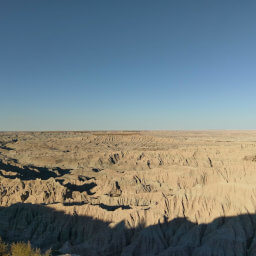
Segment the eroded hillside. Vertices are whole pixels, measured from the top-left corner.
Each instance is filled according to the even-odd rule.
[[[72,253],[80,255],[169,255],[173,256],[248,255],[256,255],[256,218],[255,214],[256,202],[256,132],[224,131],[212,132],[88,132],[0,133],[0,236],[9,241],[30,240],[32,244],[45,250],[51,248],[58,253]]]

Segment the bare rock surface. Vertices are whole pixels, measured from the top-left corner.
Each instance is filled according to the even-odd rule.
[[[7,241],[31,241],[31,244],[45,250],[51,248],[56,254],[69,255],[127,255],[222,256],[256,255],[256,131],[158,132],[120,132],[40,132],[0,133],[0,236]]]

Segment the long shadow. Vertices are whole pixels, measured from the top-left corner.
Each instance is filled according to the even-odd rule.
[[[5,141],[7,142],[0,141],[0,149],[3,149],[9,151],[13,150],[14,149],[7,146],[5,146],[9,143],[15,143],[19,140],[17,139],[13,139],[10,141]]]
[[[90,190],[97,186],[97,184],[93,182],[89,183],[88,183],[81,185],[77,185],[69,183],[65,184],[64,186],[68,188],[69,190],[74,191],[82,192],[86,191],[88,195],[92,195],[95,194],[90,191]]]
[[[94,182],[87,183],[80,185],[73,184],[69,182],[69,183],[64,184],[64,180],[62,179],[56,179],[57,183],[58,182],[65,187],[70,191],[77,191],[81,193],[81,192],[85,192],[89,195],[92,195],[96,193],[91,192],[91,188],[92,189],[98,185]]]
[[[54,178],[58,177],[62,177],[63,175],[71,173],[69,169],[62,169],[58,167],[52,168],[54,169],[49,169],[45,167],[29,166],[23,166],[22,168],[8,163],[4,163],[0,158],[0,170],[4,170],[5,172],[9,172],[16,173],[15,175],[8,175],[4,174],[0,171],[0,175],[7,178],[13,179],[18,178],[22,180],[34,180],[38,178],[43,179],[41,180],[46,180],[52,177]]]
[[[133,209],[128,205],[108,205],[101,203],[97,204],[89,204],[93,206],[98,206],[103,209],[109,211],[114,211],[121,208],[123,210]],[[64,202],[63,205],[66,206],[75,206],[88,205],[88,202]]]
[[[62,253],[72,253],[80,255],[90,255],[94,256],[99,255],[134,255],[187,256],[252,256],[256,255],[256,214],[246,214],[230,217],[220,217],[208,224],[199,224],[191,222],[185,218],[177,218],[172,221],[146,227],[142,224],[135,228],[129,228],[123,221],[113,227],[109,222],[100,221],[90,217],[77,215],[75,209],[73,215],[69,215],[46,206],[19,203],[8,207],[0,207],[0,235],[6,241],[30,241],[33,246],[38,247],[44,250],[52,248],[55,254]]]
[[[2,144],[1,146],[0,144],[0,149],[3,149],[9,151],[13,150],[13,149]]]
[[[108,211],[114,211],[120,208],[123,210],[132,209],[129,205],[108,205],[101,203],[99,204],[95,204],[98,205],[99,205],[99,207]]]
[[[88,195],[93,195],[94,193],[90,191],[97,185],[95,182],[87,183],[80,185],[71,184],[71,183],[64,184],[64,179],[59,179],[62,177],[66,174],[70,174],[70,170],[68,169],[62,169],[58,167],[52,168],[54,169],[49,169],[45,167],[32,166],[26,166],[20,167],[12,164],[6,163],[5,163],[0,159],[0,176],[11,179],[19,178],[21,180],[34,180],[38,178],[42,180],[46,180],[50,178],[55,178],[55,180],[68,189],[66,197],[68,197],[66,198],[72,197],[72,192],[74,191],[83,192],[87,192]],[[10,175],[4,174],[1,170],[4,170],[6,174],[7,173],[9,172],[13,174],[14,173],[16,174],[14,175]],[[86,179],[90,181],[90,178]]]

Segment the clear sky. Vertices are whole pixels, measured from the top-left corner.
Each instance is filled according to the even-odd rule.
[[[256,1],[216,0],[158,0],[101,0],[15,0],[1,0],[0,8],[0,130],[80,130],[133,129],[183,129],[256,129]]]

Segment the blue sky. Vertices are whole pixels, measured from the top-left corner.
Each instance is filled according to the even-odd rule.
[[[216,129],[256,129],[256,118],[254,112],[256,108],[256,1],[190,0],[157,1],[145,0],[113,1],[97,0],[93,1],[79,0],[9,0],[0,2],[0,130],[76,130],[137,129],[191,130]]]

